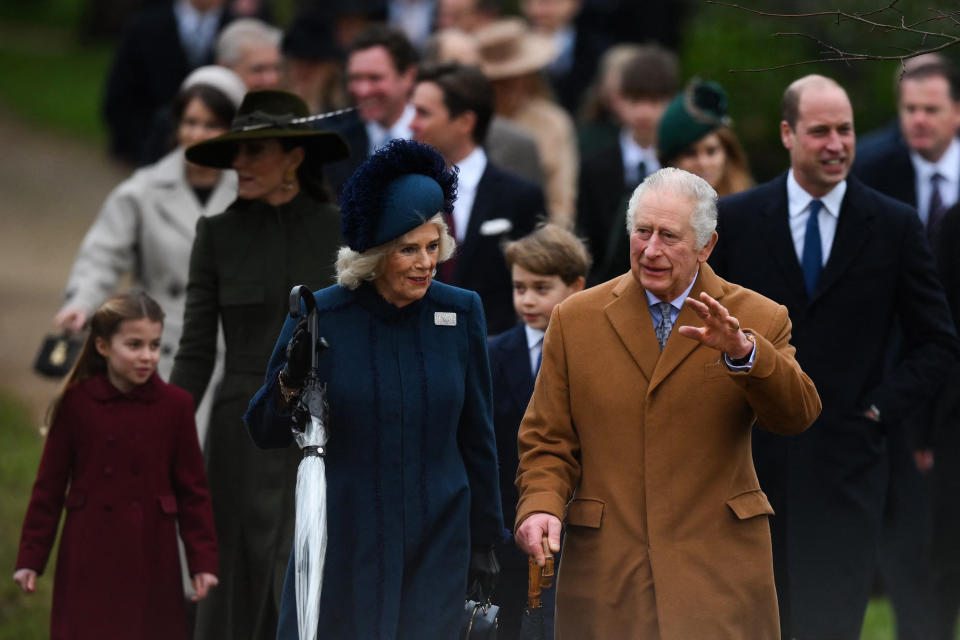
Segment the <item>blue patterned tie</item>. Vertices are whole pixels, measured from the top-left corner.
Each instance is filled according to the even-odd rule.
[[[656,329],[656,336],[662,352],[671,332],[673,326],[672,311],[672,304],[665,302],[661,302],[656,305],[660,311],[661,315],[661,320]]]
[[[822,254],[821,239],[818,218],[818,214],[822,206],[822,202],[818,200],[811,200],[809,207],[809,215],[806,227],[802,257],[802,270],[808,294],[812,296],[822,269]]]

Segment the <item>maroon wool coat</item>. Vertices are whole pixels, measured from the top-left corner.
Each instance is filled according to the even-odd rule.
[[[67,390],[48,436],[24,523],[16,567],[44,571],[52,547],[64,505],[67,513],[60,544],[55,576],[51,630],[51,640],[123,639],[187,639],[184,600],[177,544],[177,524],[184,542],[191,574],[218,572],[217,546],[208,488],[194,423],[192,396],[154,376],[143,385],[124,395],[102,375],[78,383]]]

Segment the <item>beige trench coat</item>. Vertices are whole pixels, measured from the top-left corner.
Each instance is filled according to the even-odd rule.
[[[721,360],[721,354],[673,331],[661,355],[643,290],[629,273],[570,298],[554,310],[543,347],[543,365],[519,433],[519,452],[517,525],[534,512],[547,512],[565,520],[565,541],[558,580],[556,629],[558,639],[618,638],[680,640],[740,639],[761,640],[780,637],[768,518],[773,511],[759,485],[751,457],[751,426],[756,418],[765,429],[784,434],[799,433],[811,424],[822,408],[815,387],[796,362],[790,341],[791,325],[786,308],[751,291],[722,280],[704,264],[690,296],[706,290],[757,336],[756,359],[750,372],[731,372]],[[685,305],[676,325],[703,326],[696,314]]]

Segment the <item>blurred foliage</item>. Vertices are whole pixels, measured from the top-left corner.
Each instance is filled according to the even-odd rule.
[[[818,63],[765,72],[730,71],[773,66],[817,58],[821,47],[806,38],[773,36],[778,31],[804,32],[850,49],[877,45],[877,53],[892,54],[900,51],[882,44],[891,37],[861,28],[852,23],[835,23],[830,18],[778,19],[756,16],[734,8],[699,3],[690,13],[684,31],[684,42],[681,52],[682,68],[686,78],[698,76],[720,82],[730,94],[730,112],[734,121],[734,129],[748,153],[752,169],[758,181],[769,179],[787,168],[788,158],[779,137],[780,101],[783,91],[790,82],[808,73],[819,73],[832,77],[847,89],[853,105],[856,130],[861,135],[890,121],[895,115],[894,79],[899,68],[899,62],[877,61]],[[836,1],[812,0],[801,2],[752,2],[750,6],[771,11],[812,11],[836,8]],[[878,5],[874,2],[848,2],[851,7],[874,8]]]
[[[43,443],[37,428],[31,421],[27,408],[7,393],[0,391],[0,494],[0,567],[6,577],[0,581],[0,640],[18,640],[48,637],[52,591],[53,561],[49,564],[46,573],[39,579],[37,592],[28,596],[22,593],[17,584],[11,580],[19,545],[20,531],[38,465]]]

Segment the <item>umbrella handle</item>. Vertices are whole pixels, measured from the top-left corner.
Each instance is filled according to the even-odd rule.
[[[289,312],[292,318],[297,318],[301,316],[301,300],[306,311],[307,323],[307,328],[313,347],[311,351],[311,372],[316,370],[319,353],[328,347],[326,340],[319,335],[319,325],[316,301],[310,288],[304,285],[297,285],[292,288],[289,298]]]

